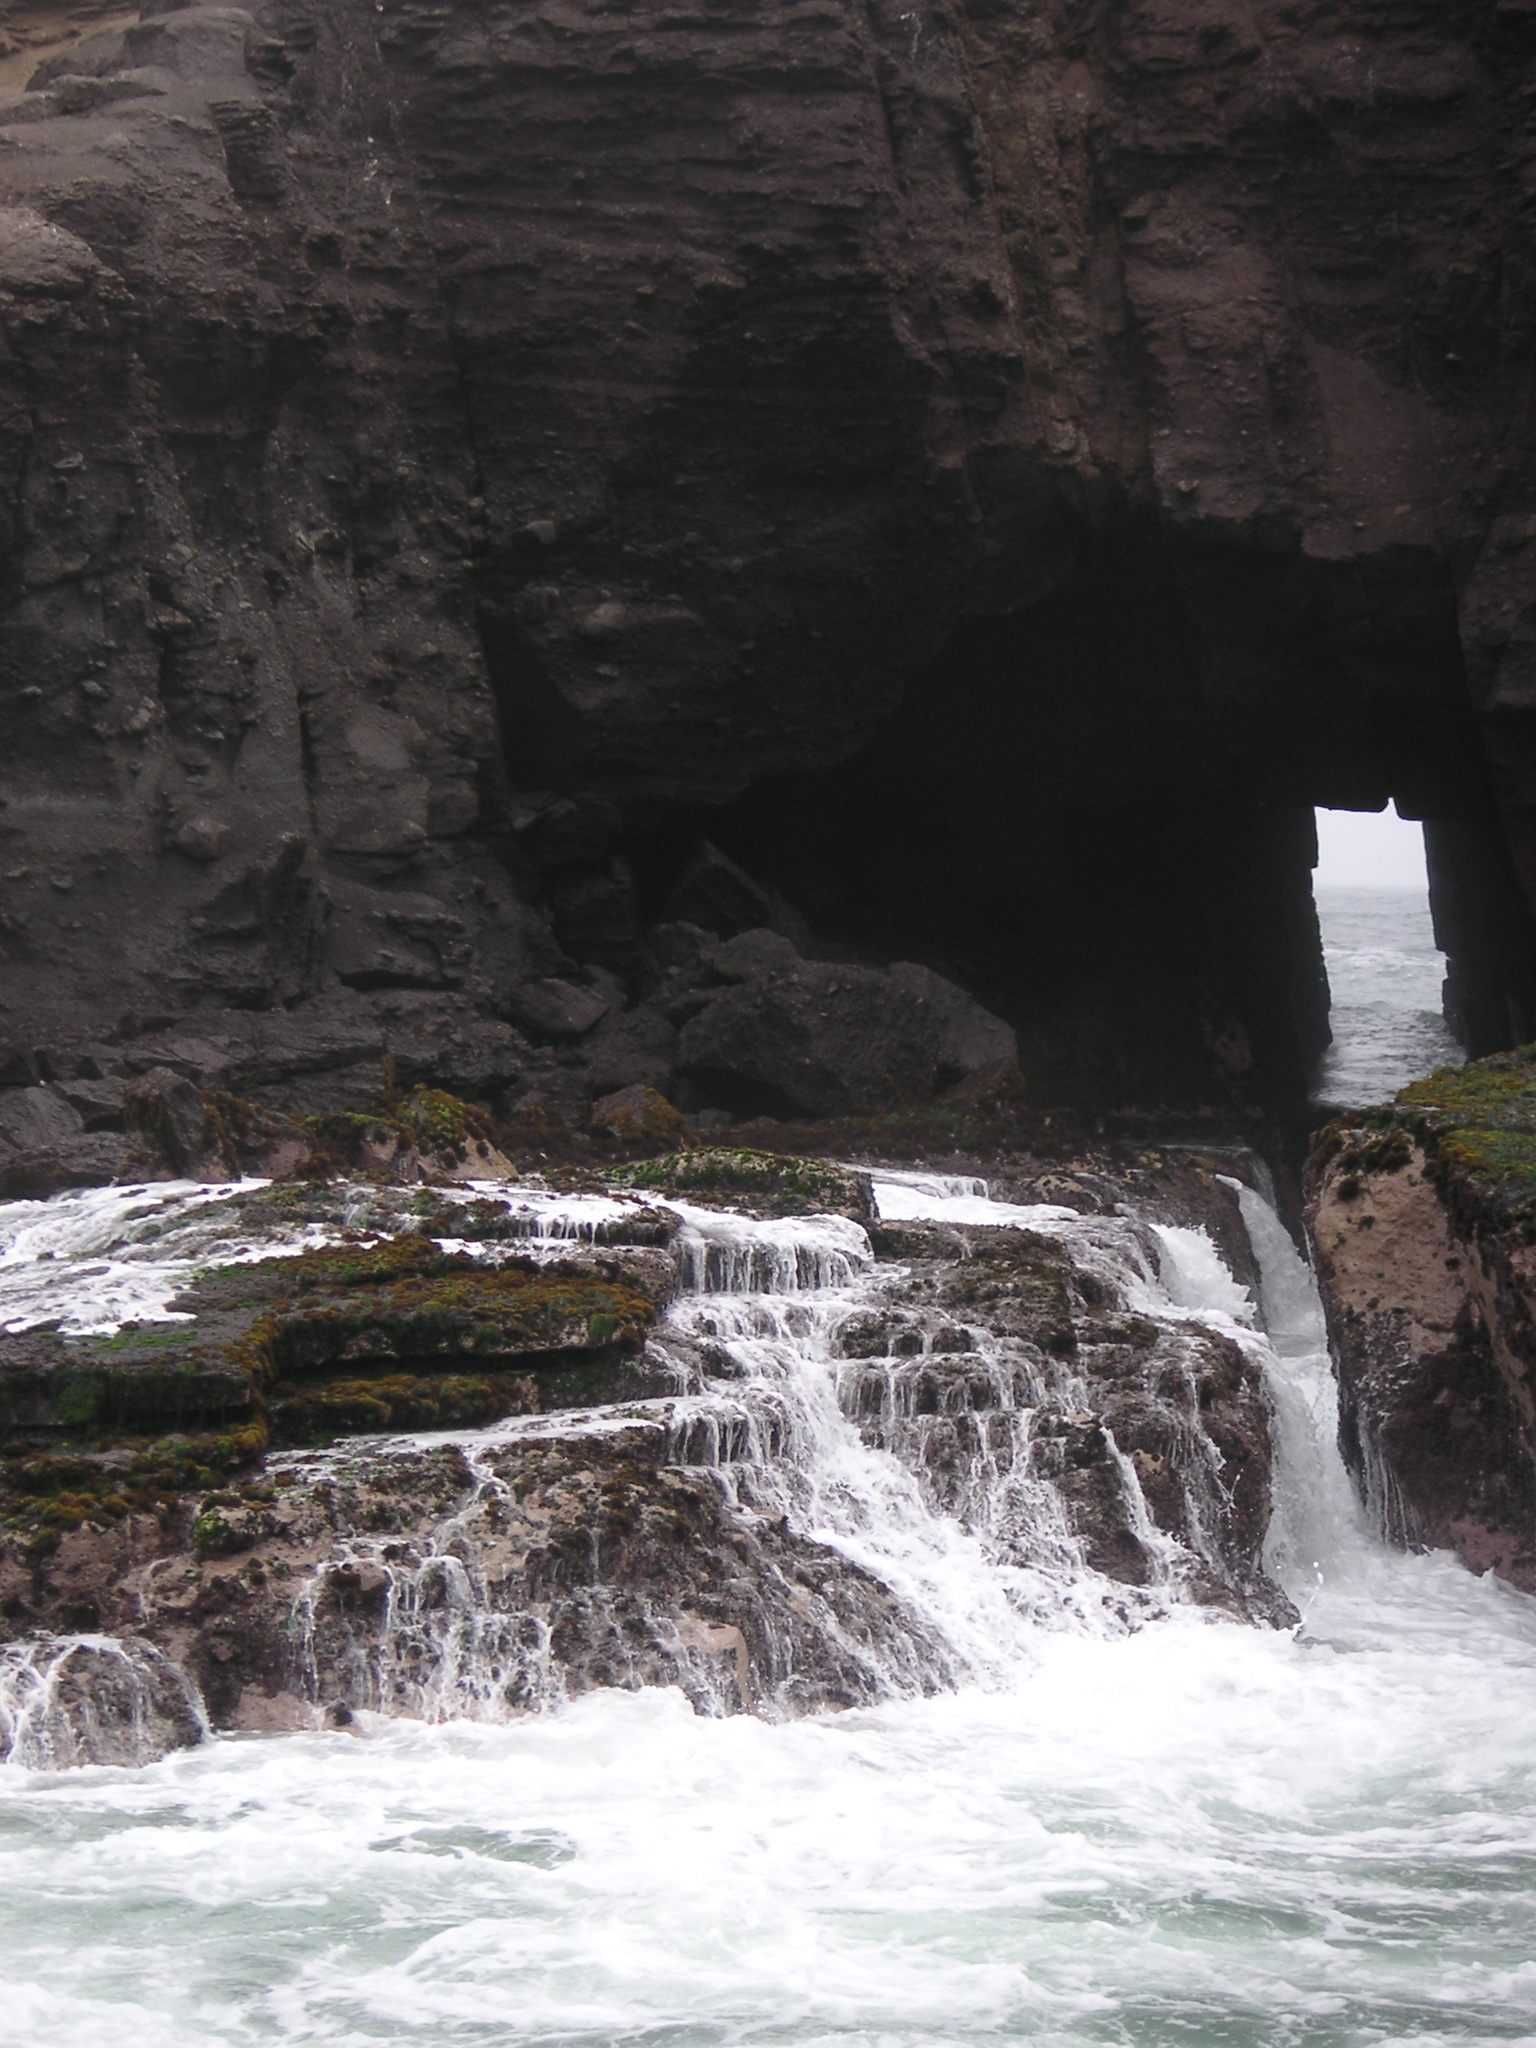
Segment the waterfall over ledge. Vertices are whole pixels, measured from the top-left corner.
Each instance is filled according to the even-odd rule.
[[[637,1355],[602,1387],[530,1359],[513,1411],[480,1427],[365,1433],[269,1451],[255,1485],[210,1487],[189,1529],[83,1514],[9,1609],[17,1639],[0,1664],[0,1741],[15,1762],[140,1761],[220,1728],[299,1728],[375,1715],[494,1721],[559,1705],[592,1688],[678,1686],[697,1712],[770,1718],[1027,1680],[1045,1633],[1115,1637],[1184,1616],[1286,1626],[1398,1566],[1367,1532],[1337,1453],[1335,1396],[1312,1279],[1262,1191],[1263,1169],[1236,1162],[1249,1178],[1201,1173],[1210,1224],[1139,1202],[1007,1201],[978,1178],[871,1169],[864,1214],[760,1216],[620,1188],[612,1198],[485,1182],[446,1198],[431,1226],[441,1258],[493,1274],[513,1247],[520,1270],[564,1274],[574,1253],[667,1272],[666,1306]],[[239,1220],[261,1189],[104,1190],[9,1208],[1,1277],[9,1328],[102,1347],[125,1316],[168,1342],[204,1308],[210,1262],[244,1286],[337,1244],[398,1245],[379,1190],[335,1191],[329,1223],[291,1215],[261,1238]],[[92,1630],[66,1625],[90,1600]]]

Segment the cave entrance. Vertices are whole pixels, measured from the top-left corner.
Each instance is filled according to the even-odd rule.
[[[826,958],[917,961],[962,985],[1016,1028],[1024,1074],[1039,1101],[1096,1111],[1248,1111],[1306,1118],[1330,1044],[1330,997],[1313,888],[1317,809],[1388,815],[1387,831],[1423,832],[1449,1030],[1471,1058],[1536,1037],[1536,926],[1505,836],[1501,793],[1467,684],[1453,587],[1411,551],[1358,565],[1182,535],[1176,548],[1156,524],[1132,516],[1077,536],[1076,566],[1050,594],[1018,610],[962,618],[861,750],[814,770],[766,778],[722,806],[670,824],[676,847],[700,832],[800,917]],[[660,835],[649,894],[661,904],[672,868]],[[1428,1064],[1447,1055],[1437,1033]]]
[[[1446,957],[1434,929],[1423,827],[1389,807],[1376,813],[1319,809],[1316,814],[1318,850],[1314,889],[1330,993],[1331,1043],[1323,1059],[1314,1098],[1320,1106],[1346,1108],[1383,1102],[1412,1080],[1466,1057],[1445,1016]]]

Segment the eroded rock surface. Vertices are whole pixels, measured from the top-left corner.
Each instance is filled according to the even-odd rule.
[[[1309,1217],[1317,1252],[1318,1275],[1339,1370],[1343,1447],[1385,1532],[1400,1541],[1452,1548],[1473,1571],[1491,1570],[1530,1592],[1536,1586],[1536,1067],[1530,1048],[1414,1083],[1392,1105],[1347,1117],[1323,1132],[1309,1168]]]
[[[1035,1624],[1135,1628],[1189,1601],[1235,1618],[1284,1623],[1292,1611],[1261,1563],[1271,1493],[1268,1412],[1257,1356],[1233,1336],[1129,1303],[1155,1299],[1156,1241],[1117,1209],[1144,1173],[1237,1242],[1242,1226],[1228,1186],[1188,1160],[1106,1160],[1082,1180],[1015,1161],[1015,1198],[1075,1191],[1084,1208],[1039,1207],[1040,1228],[966,1223],[878,1223],[861,1173],[742,1149],[687,1153],[627,1170],[610,1197],[532,1189],[279,1188],[203,1204],[168,1195],[159,1214],[171,1323],[142,1320],[110,1335],[68,1334],[59,1313],[0,1339],[0,1624],[9,1747],[27,1761],[132,1760],[186,1738],[185,1712],[224,1728],[303,1727],[361,1712],[502,1715],[546,1706],[595,1686],[679,1685],[702,1712],[803,1713],[984,1680],[998,1635]],[[967,1599],[953,1605],[955,1538],[971,1542]],[[207,1269],[222,1243],[262,1251],[269,1257]],[[82,1720],[94,1673],[107,1688],[95,1722]],[[293,1253],[295,1233],[331,1241]]]
[[[859,967],[917,957],[1023,1031],[1027,1066],[1076,1101],[1295,1099],[1325,1026],[1304,814],[1313,802],[1403,803],[1427,814],[1459,1021],[1479,1050],[1536,1016],[1528,873],[1532,310],[1524,112],[1536,32],[1520,7],[1209,5],[765,7],[737,18],[364,0],[160,7],[135,18],[58,6],[59,48],[0,101],[0,682],[9,744],[0,791],[1,1076],[36,1083],[38,1055],[202,1016],[415,991],[516,1027],[541,1054],[521,1086],[550,1098],[664,1084],[678,1022],[648,1009],[670,922],[731,934],[766,922]]]
[[[920,1107],[959,1082],[1011,1075],[1018,1044],[1010,1028],[945,978],[908,962],[884,970],[803,960],[786,938],[753,929],[722,945],[698,928],[671,926],[676,963],[653,971],[643,995],[627,1007],[615,982],[611,1005],[591,988],[551,978],[523,985],[512,1006],[523,1028],[481,1013],[470,1000],[391,992],[335,996],[277,1011],[200,1010],[179,1025],[71,1041],[63,1037],[17,1063],[18,1086],[0,1086],[0,1197],[47,1195],[62,1188],[165,1177],[290,1173],[318,1154],[343,1167],[373,1125],[373,1163],[406,1178],[442,1167],[494,1177],[509,1170],[503,1147],[542,1122],[563,1147],[601,1129],[641,1151],[689,1132],[672,1098],[730,1119],[719,1105],[804,1115]]]

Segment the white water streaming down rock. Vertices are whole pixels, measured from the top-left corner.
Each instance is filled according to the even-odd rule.
[[[110,1761],[145,1763],[202,1741],[210,1731],[194,1689],[170,1661],[150,1643],[97,1635],[37,1638],[0,1649],[0,1758],[37,1771]]]
[[[565,1689],[543,1613],[498,1609],[483,1564],[501,1546],[508,1492],[494,1453],[541,1439],[660,1426],[671,1467],[708,1474],[732,1509],[835,1553],[881,1588],[891,1616],[878,1636],[848,1624],[832,1605],[817,1612],[835,1659],[858,1672],[859,1697],[918,1698],[940,1686],[1007,1685],[1026,1663],[1040,1625],[1123,1632],[1128,1618],[1162,1614],[1179,1595],[1180,1552],[1153,1527],[1131,1462],[1117,1459],[1128,1518],[1159,1562],[1156,1586],[1139,1594],[1088,1569],[1053,1484],[1027,1475],[1025,1454],[1041,1398],[1080,1410],[1088,1397],[1070,1366],[1031,1365],[1019,1350],[990,1345],[974,1359],[991,1384],[991,1440],[966,1445],[959,1487],[934,1486],[923,1423],[902,1412],[908,1375],[928,1361],[937,1332],[912,1325],[917,1358],[844,1358],[844,1329],[884,1303],[904,1269],[874,1266],[866,1230],[841,1216],[761,1220],[674,1203],[683,1290],[667,1316],[670,1330],[711,1359],[705,1392],[589,1414],[517,1418],[467,1437],[457,1434],[474,1474],[474,1490],[423,1546],[390,1535],[346,1537],[318,1567],[294,1614],[299,1676],[305,1696],[436,1718],[489,1718],[559,1703]],[[1138,1297],[1166,1304],[1138,1235],[1127,1225],[1088,1224],[1060,1207],[992,1205],[976,1186],[906,1179],[878,1189],[881,1210],[984,1213],[987,1222],[1080,1228],[1105,1266],[1131,1246]],[[723,1684],[711,1632],[679,1643],[677,1617],[656,1612],[647,1626],[670,1636],[696,1706],[731,1711],[735,1686]],[[377,1586],[380,1606],[351,1628],[332,1620],[321,1655],[316,1628],[329,1586]],[[280,1454],[277,1468],[347,1478],[358,1452],[346,1446],[333,1452]],[[798,1675],[753,1703],[768,1718],[801,1711]],[[415,1457],[446,1439],[423,1435],[382,1445],[372,1455]],[[805,1660],[788,1642],[774,1662],[793,1675]],[[881,1420],[871,1422],[866,1395],[877,1374]],[[590,1600],[601,1611],[612,1596],[598,1584]]]
[[[851,1251],[826,1245],[830,1285],[805,1290],[813,1299],[783,1299],[744,1287],[707,1293],[674,1307],[673,1318],[691,1336],[719,1346],[740,1384],[740,1395],[725,1410],[709,1395],[684,1407],[673,1422],[677,1462],[713,1466],[730,1496],[761,1514],[784,1516],[799,1530],[875,1575],[911,1613],[913,1630],[940,1668],[925,1675],[920,1658],[880,1672],[880,1689],[895,1697],[930,1690],[933,1676],[949,1684],[1001,1678],[1027,1651],[1027,1629],[1010,1601],[1008,1583],[956,1520],[933,1512],[914,1473],[887,1452],[868,1447],[840,1404],[834,1353],[838,1328],[869,1301],[869,1289],[855,1285]],[[740,1243],[726,1270],[749,1277],[761,1270],[750,1241],[767,1225],[736,1227]],[[802,1246],[797,1275],[817,1254]],[[862,1264],[868,1264],[867,1240],[859,1226],[845,1226],[865,1242]]]
[[[1292,1633],[1246,1628],[1164,1598],[1161,1620],[1127,1633],[1090,1598],[1075,1618],[1055,1596],[1073,1576],[1069,1545],[1028,1577],[997,1560],[981,1509],[941,1513],[929,1471],[867,1441],[848,1411],[872,1361],[829,1357],[837,1330],[885,1284],[848,1239],[823,1240],[829,1286],[691,1295],[675,1313],[736,1375],[651,1412],[722,1485],[771,1488],[830,1545],[864,1558],[952,1660],[958,1691],[788,1724],[694,1713],[677,1692],[603,1693],[505,1725],[359,1720],[352,1732],[207,1743],[142,1771],[0,1771],[0,1938],[7,1961],[0,2041],[45,2048],[123,2037],[183,2048],[268,2041],[713,2048],[753,2040],[794,2048],[949,2048],[974,2041],[1048,2048],[1463,2048],[1536,2042],[1536,1604],[1441,1558],[1392,1553],[1371,1536],[1337,1456],[1332,1387],[1311,1280],[1272,1211],[1249,1191],[1240,1198],[1262,1264],[1264,1327],[1198,1233],[1100,1218],[988,1216],[1073,1234],[1075,1251],[1172,1331],[1209,1324],[1252,1350],[1271,1374],[1280,1450],[1269,1557],[1305,1615]],[[917,1355],[876,1360],[895,1425],[945,1420],[898,1412]],[[761,1274],[786,1246],[776,1227],[714,1273]],[[907,1176],[890,1207],[985,1202],[981,1190],[914,1187]],[[968,1478],[994,1506],[1008,1494],[981,1475]]]
[[[872,1260],[867,1235],[861,1226],[841,1217],[746,1221],[733,1215],[674,1204],[686,1222],[679,1241],[682,1285],[688,1292],[733,1295],[831,1292],[846,1289]]]
[[[170,1319],[166,1306],[200,1264],[272,1256],[273,1246],[253,1247],[230,1228],[226,1205],[234,1195],[266,1186],[261,1180],[223,1185],[171,1182],[91,1189],[42,1200],[0,1204],[0,1331],[12,1332],[52,1325],[70,1333],[110,1333],[125,1322]],[[293,1247],[325,1241],[324,1234],[306,1227],[290,1233]]]
[[[111,1334],[124,1323],[179,1319],[168,1305],[200,1268],[255,1262],[335,1243],[344,1233],[387,1234],[408,1225],[413,1190],[338,1185],[333,1222],[289,1221],[279,1205],[264,1209],[256,1228],[249,1204],[270,1183],[249,1179],[221,1184],[172,1181],[74,1191],[45,1200],[0,1203],[0,1333],[55,1326],[67,1334]],[[642,1204],[595,1195],[558,1197],[487,1182],[438,1191],[445,1205],[490,1197],[507,1211],[503,1234],[535,1256],[561,1257],[577,1245],[592,1245],[645,1212]],[[459,1249],[484,1251],[486,1245],[445,1239]]]

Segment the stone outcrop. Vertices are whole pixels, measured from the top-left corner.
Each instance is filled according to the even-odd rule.
[[[857,1475],[826,1479],[815,1463],[827,1419],[797,1366],[766,1367],[775,1323],[759,1297],[747,1324],[730,1320],[742,1288],[775,1291],[806,1333],[824,1325],[844,1460],[860,1439],[893,1458],[871,1513],[910,1475],[909,1536],[931,1512],[958,1522],[997,1565],[1017,1570],[1018,1599],[1096,1602],[1107,1626],[1136,1626],[1178,1601],[1266,1624],[1293,1618],[1261,1562],[1270,1498],[1269,1413],[1256,1359],[1228,1336],[1129,1308],[1103,1257],[1019,1228],[874,1222],[866,1176],[846,1167],[740,1149],[693,1150],[616,1169],[585,1248],[541,1240],[515,1198],[339,1183],[239,1191],[197,1214],[200,1245],[241,1245],[243,1262],[170,1278],[175,1321],[130,1323],[111,1335],[61,1335],[56,1320],[0,1339],[0,1745],[29,1762],[136,1761],[217,1728],[267,1729],[341,1723],[356,1712],[507,1715],[602,1686],[679,1685],[702,1712],[786,1715],[938,1690],[975,1674],[901,1569],[882,1575],[878,1520],[850,1544],[828,1538],[825,1515],[858,1509]],[[1115,1217],[1140,1193],[1243,1243],[1231,1189],[1193,1158],[1120,1153],[1053,1170],[1015,1155],[1009,1188]],[[308,1227],[332,1242],[295,1254],[293,1234]]]
[[[671,1389],[673,1376],[638,1369],[632,1359],[672,1291],[672,1263],[656,1251],[607,1252],[597,1261],[568,1260],[550,1271],[506,1253],[492,1264],[463,1252],[444,1252],[418,1232],[422,1226],[475,1241],[511,1234],[499,1205],[435,1210],[429,1195],[411,1216],[419,1230],[375,1246],[351,1246],[216,1270],[176,1296],[190,1322],[149,1324],[124,1336],[62,1338],[51,1332],[25,1331],[0,1338],[0,1430],[24,1444],[30,1436],[201,1427],[219,1432],[213,1466],[235,1468],[271,1443],[303,1444],[344,1432],[490,1422],[505,1415],[650,1395]],[[256,1229],[305,1209],[303,1190],[280,1189],[274,1197],[232,1198],[226,1205],[232,1232]],[[108,1469],[104,1481],[113,1496],[157,1483],[155,1455],[142,1468]],[[92,1473],[51,1474],[45,1465],[35,1475],[41,1485]],[[664,1241],[667,1231],[643,1223],[638,1235]]]
[[[1015,1064],[1018,1043],[1012,1030],[945,979],[913,963],[898,963],[887,972],[851,965],[801,961],[790,941],[771,931],[748,932],[706,955],[706,973],[724,988],[698,990],[680,999],[674,1015],[687,1008],[676,1048],[679,1073],[706,1097],[746,1111],[841,1115],[927,1098],[972,1074]]]
[[[746,21],[393,0],[149,5],[78,41],[92,10],[56,8],[60,47],[0,101],[0,814],[1,1074],[54,1043],[134,1035],[208,1011],[348,1003],[351,994],[434,992],[592,1065],[596,1093],[658,1082],[671,1046],[653,1020],[620,1028],[658,968],[657,921],[778,929],[838,964],[920,959],[1013,1025],[1039,1085],[1079,1101],[1294,1102],[1326,1029],[1304,810],[1318,800],[1425,814],[1458,1020],[1477,1051],[1507,1042],[1536,1011],[1529,905],[1530,236],[1524,107],[1536,36],[1525,9],[1124,0],[1108,7],[767,5]]]
[[[1309,1165],[1308,1214],[1340,1382],[1342,1445],[1381,1527],[1398,1541],[1453,1549],[1473,1571],[1492,1571],[1527,1591],[1536,1590],[1536,1062],[1530,1048],[1416,1082],[1387,1107],[1353,1114],[1323,1131]]]
[[[133,1766],[150,1763],[176,1750],[192,1747],[208,1734],[207,1718],[195,1688],[178,1666],[148,1642],[133,1636],[96,1640],[41,1635],[0,1650],[0,1756],[29,1768],[48,1770],[104,1763]]]
[[[515,1008],[523,1028],[483,1015],[470,1000],[421,992],[357,993],[270,1012],[202,1010],[181,1025],[110,1041],[54,1042],[28,1063],[38,1080],[0,1091],[0,1197],[46,1195],[65,1187],[179,1175],[200,1178],[310,1171],[315,1158],[391,1171],[470,1170],[469,1148],[487,1176],[506,1169],[496,1145],[541,1116],[563,1137],[603,1128],[640,1147],[686,1142],[690,1132],[672,1098],[692,1109],[843,1113],[924,1103],[954,1084],[1008,1068],[1017,1050],[1014,1032],[949,981],[909,962],[884,970],[801,960],[791,942],[771,930],[751,931],[721,945],[696,926],[663,926],[679,965],[652,973],[643,996],[626,1010],[586,987],[551,980],[524,985]]]

